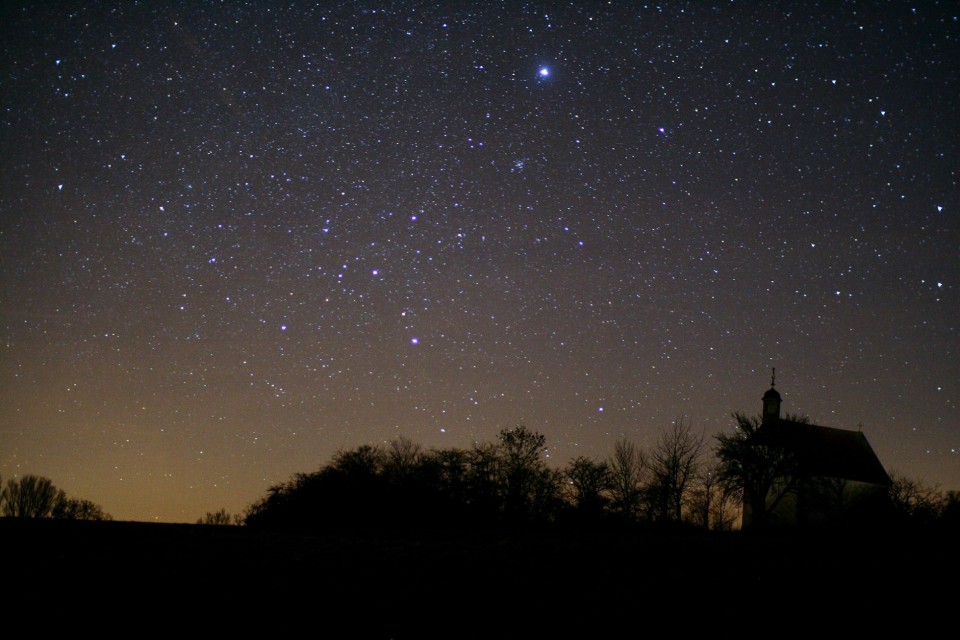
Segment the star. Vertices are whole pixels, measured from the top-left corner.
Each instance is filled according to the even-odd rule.
[[[440,16],[409,0],[395,0],[391,12],[289,8],[277,14],[265,3],[196,3],[177,24],[156,5],[114,16],[91,11],[60,21],[39,2],[0,21],[4,67],[17,77],[5,87],[0,142],[18,152],[0,157],[0,333],[0,478],[33,471],[86,494],[118,518],[193,521],[206,510],[242,511],[268,486],[320,463],[336,451],[405,435],[427,448],[493,440],[500,428],[523,420],[546,436],[559,469],[574,454],[604,459],[620,437],[649,443],[681,413],[710,435],[729,427],[732,411],[751,412],[769,362],[790,377],[791,408],[838,429],[863,425],[882,460],[912,476],[960,490],[957,345],[955,310],[960,304],[952,106],[942,98],[960,91],[953,61],[956,21],[950,3],[920,3],[911,21],[841,3],[826,16],[802,6],[760,24],[723,2],[708,10],[668,3],[648,10],[636,3],[552,3],[549,14],[490,3],[450,3]],[[142,443],[142,457],[104,450],[120,437]],[[202,466],[177,442],[205,446]],[[113,36],[151,33],[141,48]]]

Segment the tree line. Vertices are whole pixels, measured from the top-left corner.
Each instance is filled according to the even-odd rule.
[[[3,516],[18,518],[47,518],[77,520],[111,520],[112,518],[101,506],[89,500],[69,497],[63,490],[57,489],[50,479],[42,476],[27,474],[18,479],[10,478],[5,485],[0,485],[0,512]]]
[[[704,434],[695,432],[684,420],[678,418],[649,451],[625,439],[617,442],[609,459],[573,458],[565,468],[555,469],[547,465],[545,436],[521,426],[502,430],[494,443],[476,443],[470,448],[425,449],[404,436],[382,446],[366,445],[336,453],[328,464],[315,472],[297,474],[289,481],[270,487],[265,496],[249,507],[241,522],[251,527],[308,529],[312,530],[344,527],[532,525],[554,524],[573,525],[639,522],[694,525],[723,531],[733,527],[737,514],[734,493],[720,479],[716,461],[707,460],[708,446]],[[216,515],[207,513],[207,523]]]
[[[386,530],[398,527],[426,527],[526,525],[596,526],[602,524],[678,525],[726,532],[736,527],[745,501],[752,501],[758,521],[776,507],[776,501],[805,482],[805,490],[811,490],[811,479],[802,478],[789,454],[759,445],[751,437],[759,426],[760,419],[734,413],[735,430],[717,435],[712,443],[683,419],[676,419],[648,450],[622,438],[607,458],[576,457],[560,470],[547,465],[545,436],[521,426],[500,431],[495,442],[476,443],[469,448],[426,449],[404,436],[383,445],[365,445],[335,453],[329,463],[312,473],[298,473],[288,481],[273,486],[242,515],[230,516],[224,509],[197,522],[209,524],[244,524],[250,527],[313,530],[352,528]],[[871,512],[872,523],[928,524],[960,522],[960,492],[947,492],[895,474],[880,509]],[[803,417],[790,415],[789,420],[804,421]],[[826,492],[838,490],[832,486],[819,488]]]
[[[383,445],[366,445],[338,452],[316,472],[296,474],[291,480],[273,486],[242,514],[231,515],[224,508],[197,520],[197,524],[316,530],[341,528],[444,527],[455,526],[645,524],[680,525],[723,531],[735,528],[745,504],[759,522],[793,492],[815,490],[823,497],[836,496],[837,522],[843,522],[841,509],[857,512],[844,502],[842,482],[805,478],[788,452],[760,444],[753,438],[761,419],[734,413],[735,430],[715,436],[712,448],[704,433],[694,431],[684,419],[677,419],[648,450],[621,438],[607,458],[574,457],[563,469],[549,467],[545,436],[521,426],[500,431],[495,442],[474,443],[470,448],[425,449],[404,436]],[[0,483],[0,514],[7,517],[111,521],[111,515],[93,501],[70,497],[47,477],[29,474]],[[912,526],[945,525],[960,529],[960,491],[949,491],[894,473],[878,514],[885,524]],[[804,422],[804,417],[788,416],[789,421]]]

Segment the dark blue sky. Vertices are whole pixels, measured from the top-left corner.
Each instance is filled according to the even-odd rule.
[[[36,3],[6,4],[0,12],[0,315],[0,476],[41,473],[72,494],[94,500],[119,519],[189,521],[223,506],[236,513],[290,474],[315,470],[337,450],[406,436],[428,447],[468,447],[520,423],[543,434],[558,467],[578,455],[606,457],[620,437],[648,446],[679,416],[710,435],[732,427],[731,412],[757,413],[774,366],[785,410],[837,428],[862,428],[888,470],[960,489],[960,294],[960,219],[958,215],[958,9],[955,3],[632,3],[135,3]]]

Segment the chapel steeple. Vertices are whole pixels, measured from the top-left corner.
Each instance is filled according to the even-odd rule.
[[[764,426],[778,422],[780,418],[781,397],[775,388],[775,367],[772,371],[771,382],[771,387],[763,396],[762,400],[763,404],[762,417],[762,425]]]

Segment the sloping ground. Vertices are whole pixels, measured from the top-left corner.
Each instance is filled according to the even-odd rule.
[[[890,631],[906,624],[914,637],[949,613],[959,565],[954,538],[934,533],[757,537],[735,534],[620,532],[603,534],[418,532],[401,535],[319,536],[263,533],[237,527],[107,522],[18,521],[0,519],[0,540],[5,548],[3,609],[9,618],[25,608],[41,607],[43,630],[91,628],[122,634],[232,634],[242,632],[337,638],[620,638],[708,633],[715,637],[770,637],[770,633]]]

